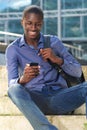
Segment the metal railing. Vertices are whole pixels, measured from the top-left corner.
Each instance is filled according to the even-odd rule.
[[[70,51],[74,56],[80,58],[81,60],[81,58],[84,54],[84,50],[79,47],[79,48],[72,45],[71,45],[64,43],[64,44]],[[19,37],[23,35],[19,34],[7,32],[0,31],[0,34],[2,34],[12,37],[10,36],[15,37]],[[0,51],[3,51],[3,53],[8,45],[8,43],[4,43],[0,42]]]
[[[73,55],[78,58],[81,59],[84,54],[84,50],[83,49],[79,47],[75,47],[75,46],[64,43],[64,44]]]

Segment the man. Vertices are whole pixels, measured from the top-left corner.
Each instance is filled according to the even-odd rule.
[[[45,114],[66,114],[74,110],[78,107],[82,105],[85,101],[87,93],[87,84],[86,82],[82,84],[78,85],[74,87],[68,88],[66,82],[63,78],[49,62],[50,61],[56,64],[61,67],[64,71],[70,75],[78,77],[80,77],[82,72],[80,64],[72,56],[57,37],[58,36],[50,36],[50,48],[44,48],[44,35],[40,32],[43,24],[43,11],[37,6],[31,6],[24,9],[21,23],[23,27],[24,31],[24,35],[16,40],[12,43],[10,44],[6,50],[6,58],[8,74],[8,94],[11,99],[25,116],[31,124],[34,129],[35,130],[59,130],[49,122],[46,117]]]

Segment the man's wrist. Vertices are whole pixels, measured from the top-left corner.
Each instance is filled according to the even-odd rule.
[[[59,66],[63,65],[64,62],[62,58],[56,56],[55,59],[55,63],[59,65]]]
[[[23,76],[21,76],[18,80],[19,85],[20,84],[24,84],[25,82]]]

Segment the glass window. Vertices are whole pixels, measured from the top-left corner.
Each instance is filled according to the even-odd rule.
[[[41,0],[32,0],[31,3],[32,5],[36,5],[40,6],[40,4]]]
[[[61,7],[62,5],[62,9],[71,9],[78,8],[82,8],[82,0],[62,0]]]
[[[84,34],[86,38],[87,36],[87,16],[84,16]]]
[[[10,20],[8,23],[8,32],[16,33],[21,34],[23,33],[23,29],[21,25],[20,20]]]
[[[57,0],[43,0],[43,9],[46,10],[56,10],[57,8]]]
[[[86,8],[87,8],[87,0],[82,0],[83,7]]]
[[[62,18],[62,37],[80,37],[81,36],[80,23],[80,18],[78,17],[65,17],[67,18]]]
[[[43,29],[41,30],[45,33],[43,34],[48,34],[57,35],[57,18],[45,18],[44,23]]]
[[[0,21],[0,31],[3,31],[4,29],[5,23],[2,21]]]

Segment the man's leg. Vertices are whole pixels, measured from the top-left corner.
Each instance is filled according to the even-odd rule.
[[[18,84],[16,84],[14,85],[10,87],[9,86],[8,93],[8,94],[11,99],[14,103],[25,116],[31,124],[34,129],[35,130],[58,130],[55,126],[51,125],[45,116],[35,104],[32,100],[30,96],[29,92],[27,92],[25,88],[22,86]]]
[[[87,82],[85,82],[81,84],[74,87],[63,89],[60,90],[55,94],[51,98],[50,106],[54,113],[57,114],[65,114],[69,112],[71,112],[82,105],[84,102],[87,102],[86,99],[87,101]]]

